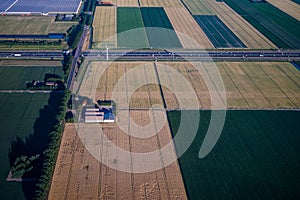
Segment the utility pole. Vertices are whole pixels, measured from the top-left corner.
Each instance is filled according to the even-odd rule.
[[[108,51],[109,49],[106,44],[106,60],[110,60],[109,59]]]

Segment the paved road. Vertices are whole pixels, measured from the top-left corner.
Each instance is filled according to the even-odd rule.
[[[219,60],[224,60],[245,61],[249,60],[264,61],[281,61],[300,60],[300,50],[266,50],[262,51],[254,50],[237,50],[215,49],[217,50],[199,51],[181,51],[183,50],[173,52],[169,51],[146,51],[128,52],[117,50],[109,50],[109,59],[112,60],[116,59],[127,60],[184,60],[182,59],[191,60],[206,60],[210,59]],[[26,52],[20,51],[13,51],[6,52],[0,51],[0,57],[17,58],[63,58],[62,51],[30,51]],[[78,50],[77,55],[83,54],[86,57],[100,59],[106,59],[106,55],[105,51],[92,50],[83,52],[79,51],[82,48],[77,48]],[[83,38],[79,45],[83,46],[82,45],[84,41]],[[87,27],[86,27],[83,35],[87,33]],[[21,56],[15,56],[15,54],[21,54]]]
[[[85,26],[82,34],[77,46],[76,51],[74,55],[73,62],[70,71],[69,76],[67,82],[67,88],[71,90],[72,92],[73,85],[74,83],[75,73],[78,67],[77,63],[78,61],[79,56],[81,55],[81,51],[84,43],[85,38],[88,32],[89,28],[88,26]]]

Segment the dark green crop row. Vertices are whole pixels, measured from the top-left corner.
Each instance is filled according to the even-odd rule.
[[[248,0],[224,0],[228,5],[245,19],[253,26],[268,38],[276,45],[280,48],[290,48],[295,49],[300,48],[300,22],[289,15],[280,10],[274,6],[268,3],[253,3]]]

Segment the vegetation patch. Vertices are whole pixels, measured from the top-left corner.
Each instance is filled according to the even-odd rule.
[[[136,7],[118,7],[117,10],[117,30],[118,36],[117,41],[118,47],[133,48],[144,48],[149,47],[147,36],[145,31],[144,26],[143,20],[140,8]]]
[[[159,7],[142,7],[141,10],[142,15],[144,24],[146,28],[146,31],[150,47],[157,48],[182,48],[182,46],[172,25],[168,17],[163,8]]]
[[[253,3],[248,0],[224,0],[229,6],[245,19],[253,26],[262,33],[276,45],[280,48],[293,48],[295,49],[300,48],[300,21],[299,21],[272,5],[268,3]]]
[[[300,170],[299,158],[300,148],[299,143],[300,137],[299,133],[300,116],[300,112],[296,111],[227,111],[225,126],[219,139],[213,149],[206,157],[199,159],[198,154],[209,125],[211,115],[211,111],[181,111],[186,112],[191,116],[188,120],[193,120],[193,115],[200,112],[201,119],[196,137],[192,144],[189,148],[179,160],[185,184],[189,199],[266,199],[270,198],[275,199],[296,199],[300,196],[299,168]],[[173,136],[177,132],[180,122],[180,111],[173,111],[168,113]],[[187,134],[189,129],[188,125],[184,128]]]
[[[216,48],[244,48],[246,47],[240,39],[216,16],[212,15],[195,15],[194,17],[197,22],[199,25]]]

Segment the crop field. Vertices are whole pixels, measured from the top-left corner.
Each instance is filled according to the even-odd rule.
[[[247,0],[223,0],[228,5],[245,19],[253,26],[262,33],[276,45],[280,48],[300,48],[300,22],[274,6],[268,3],[258,4],[252,3]]]
[[[291,0],[294,2],[300,5],[300,0]]]
[[[299,90],[300,84],[300,74],[298,70],[289,63],[276,63],[242,62],[217,62],[216,65],[222,77],[226,92],[228,108],[239,109],[237,108],[248,109],[296,108],[300,108],[300,94]],[[203,62],[201,63],[162,63],[172,67],[183,75],[192,85],[198,97],[201,108],[207,109],[211,108],[210,95],[203,76],[198,73],[194,66],[197,66],[207,72],[215,63]],[[163,88],[164,98],[169,109],[175,109],[179,108],[178,102],[173,94],[165,88]],[[170,83],[175,88],[180,88],[178,81],[169,77]],[[160,75],[164,69],[158,65],[158,71]],[[211,92],[217,92],[214,88]]]
[[[212,44],[201,28],[198,25],[194,19],[186,9],[186,8],[182,7],[180,8],[165,8],[165,10],[178,36],[180,41],[184,48],[190,48],[209,49],[214,48]]]
[[[290,0],[283,0],[279,1],[273,0],[268,0],[268,4],[269,3],[273,5],[286,13],[290,15],[299,21],[300,21],[300,5],[298,5],[294,2]]]
[[[76,22],[56,22],[54,21],[54,17],[30,16],[1,16],[0,19],[0,27],[6,27],[0,29],[0,34],[38,34],[59,33],[64,33],[74,24],[76,24]]]
[[[85,73],[80,75],[81,78],[78,79],[81,83],[78,90],[81,95],[89,97],[95,100],[111,100],[113,90],[117,83],[120,78],[124,76],[126,83],[122,84],[124,88],[119,89],[116,94],[124,96],[125,100],[130,100],[130,108],[148,108],[156,104],[162,105],[162,100],[158,85],[152,83],[157,83],[157,79],[155,73],[154,68],[152,63],[142,63],[134,62],[130,63],[118,62],[113,63],[108,66],[107,67],[108,63],[98,62],[94,62],[89,65]],[[129,98],[129,91],[133,90],[133,86],[135,85],[135,82],[141,82],[145,80],[146,84],[140,87]],[[138,66],[140,70],[134,71]],[[130,78],[135,80],[126,80]],[[134,70],[131,72],[129,71]]]
[[[14,160],[21,153],[24,155],[38,153],[44,151],[48,136],[47,134],[52,130],[52,127],[57,106],[63,93],[51,93],[48,91],[28,91],[26,87],[26,81],[38,80],[42,81],[46,78],[62,77],[63,73],[61,62],[59,66],[34,66],[42,63],[46,64],[46,62],[36,61],[28,61],[35,64],[32,66],[22,66],[18,61],[9,60],[10,66],[4,66],[0,65],[0,111],[0,145],[1,149],[0,156],[1,161],[0,178],[0,196],[4,199],[31,199],[35,182],[24,182],[20,183],[14,182],[7,182],[6,179],[10,170],[10,161],[14,162]]]
[[[182,48],[182,46],[180,42],[168,17],[163,8],[159,8],[151,7],[148,8],[144,7],[140,9],[142,14],[144,24],[146,28],[146,32],[147,34],[150,47],[157,48]],[[156,28],[151,28],[151,27],[155,27]]]
[[[148,41],[146,33],[140,8],[136,7],[118,7],[117,10],[117,19],[118,47],[140,48],[144,48],[149,47]]]
[[[63,77],[63,70],[61,66],[50,67],[42,66],[30,66],[26,67],[20,66],[0,66],[0,79],[1,81],[0,90],[23,90],[27,89],[26,86],[26,81],[30,81],[35,80],[43,81],[47,74],[50,76],[56,76]]]
[[[139,7],[139,5],[138,0],[117,0],[117,6],[124,7]]]
[[[173,7],[183,7],[182,2],[181,4],[180,0],[140,0],[141,7],[162,7],[166,8]]]
[[[220,137],[213,149],[207,156],[201,159],[198,156],[199,150],[203,143],[203,139],[206,134],[210,121],[210,111],[200,111],[201,119],[196,137],[190,147],[179,160],[189,200],[190,199],[267,199],[296,199],[300,196],[299,167],[299,156],[300,150],[298,142],[300,138],[299,133],[300,115],[300,111],[227,111],[226,122]],[[173,111],[168,113],[173,135],[177,132],[180,121],[180,111]],[[189,112],[190,120],[193,120],[193,116],[197,111],[182,111]]]
[[[246,47],[242,42],[217,16],[205,15],[195,15],[194,17],[197,22],[199,25],[203,30],[216,48],[244,48]]]
[[[105,7],[100,6],[96,7],[95,15],[93,23],[93,39],[94,47],[101,47],[106,45],[112,47],[116,47],[116,38],[117,30],[116,17],[117,19],[116,12],[116,8],[114,7]]]
[[[29,135],[33,133],[34,129],[37,128],[35,124],[36,119],[40,116],[40,109],[41,109],[48,104],[49,94],[35,93],[36,94],[24,93],[4,93],[0,89],[0,105],[1,103],[0,112],[1,113],[0,120],[0,145],[1,149],[0,156],[1,160],[0,179],[0,194],[1,198],[8,199],[26,199],[26,195],[24,193],[24,189],[21,183],[10,182],[6,182],[9,170],[10,170],[8,153],[12,142],[15,141],[16,137],[19,137],[25,141],[25,137],[28,139]]]
[[[245,44],[249,48],[262,49],[267,48],[265,49],[276,48],[276,46],[244,19],[233,10],[229,6],[223,2],[210,1],[206,0],[198,1],[200,0],[184,0],[185,3],[191,11],[193,15],[217,15],[222,22]]]
[[[157,171],[148,173],[127,173],[110,168],[100,162],[93,157],[82,144],[76,132],[74,125],[67,125],[64,133],[52,182],[49,197],[49,199],[112,199],[142,199],[146,198],[153,199],[186,199],[185,191],[179,167],[177,161],[167,167]],[[139,140],[135,137],[131,137],[123,132],[114,124],[111,124],[102,128],[103,132],[114,143],[125,150],[135,152],[144,152],[157,147],[157,142],[163,143],[172,138],[167,124],[156,136],[146,140]],[[144,111],[133,111],[134,118],[138,123],[147,121],[147,114],[143,114]],[[99,153],[103,159],[114,157],[117,164],[119,160],[118,155],[112,151],[107,154],[102,153],[102,149]],[[133,168],[143,164],[132,162]],[[99,144],[105,148],[110,148],[104,144]]]

